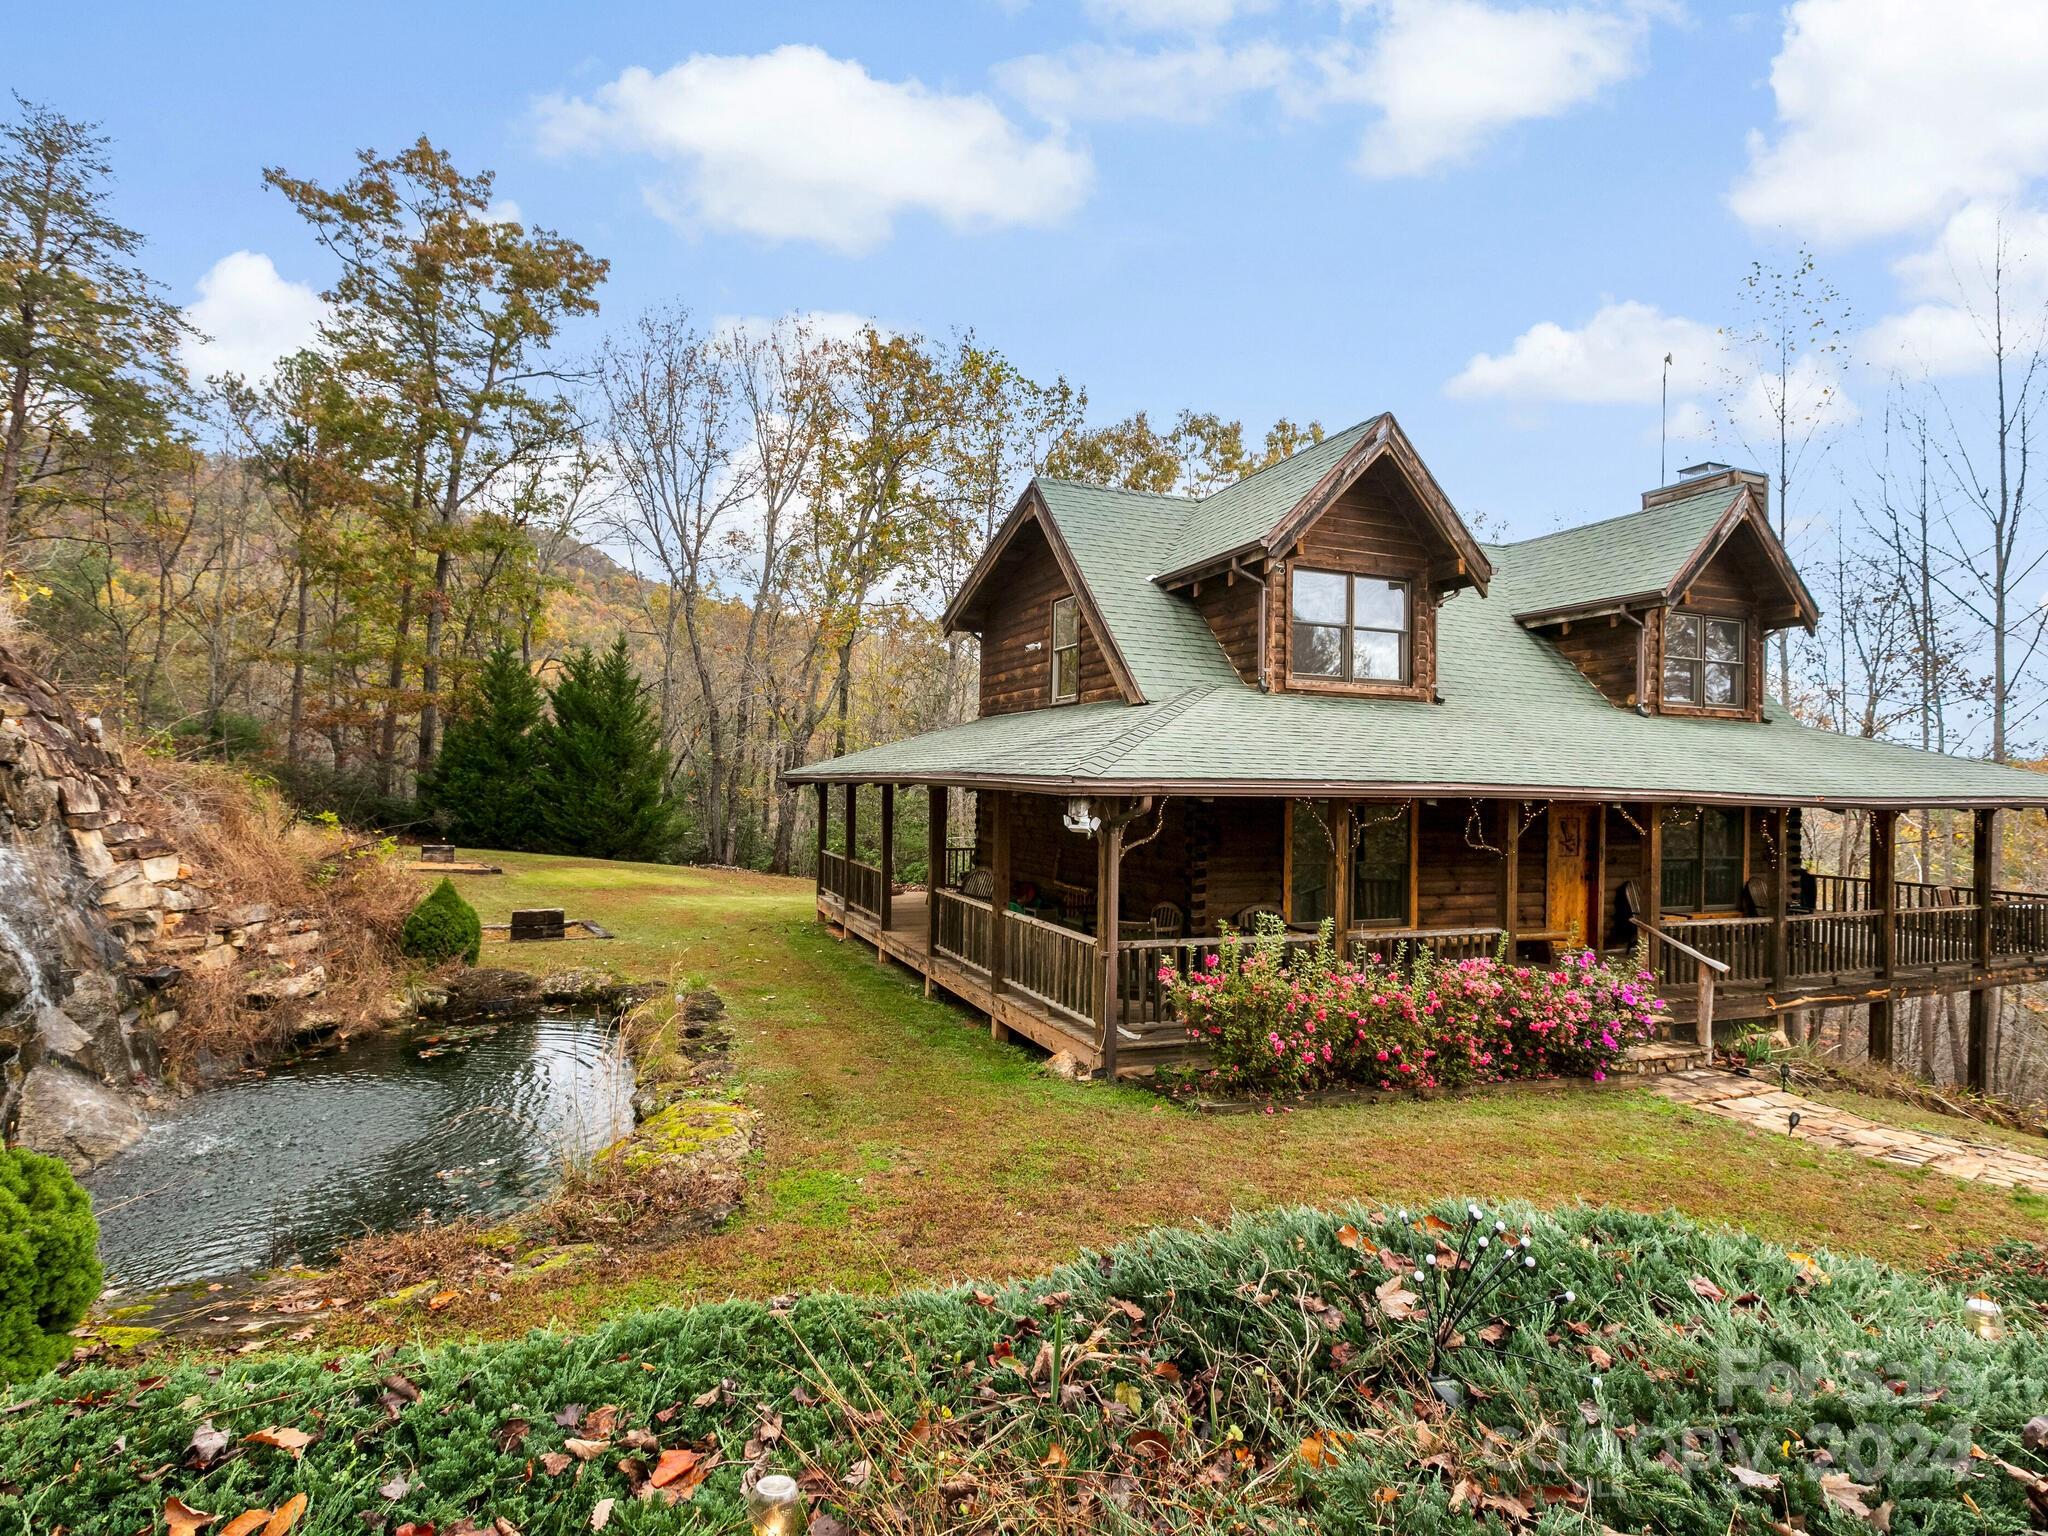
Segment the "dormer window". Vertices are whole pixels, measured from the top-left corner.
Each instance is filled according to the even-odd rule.
[[[1080,632],[1077,599],[1072,596],[1057,598],[1052,605],[1051,624],[1051,690],[1053,703],[1076,702],[1080,691]]]
[[[1401,580],[1297,568],[1292,576],[1290,670],[1295,677],[1330,681],[1408,683],[1411,665],[1411,618],[1410,583]]]
[[[1673,612],[1668,615],[1664,631],[1662,697],[1666,705],[1742,711],[1748,705],[1747,629],[1744,620]]]

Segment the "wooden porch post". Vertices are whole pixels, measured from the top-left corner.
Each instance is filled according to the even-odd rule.
[[[1879,979],[1887,988],[1886,996],[1873,1000],[1869,1006],[1867,1054],[1872,1061],[1890,1062],[1892,1050],[1893,1004],[1888,990],[1896,971],[1897,951],[1896,810],[1875,808],[1870,812],[1869,861],[1873,895],[1879,915]]]
[[[928,785],[927,816],[927,925],[924,975],[926,996],[930,995],[932,989],[931,972],[936,959],[939,924],[940,893],[945,887],[945,863],[948,841],[948,793],[945,785]]]
[[[1981,973],[1989,970],[1993,956],[1992,894],[1996,886],[1999,851],[1997,811],[1986,807],[1975,812],[1973,848],[1973,894],[1976,905],[1975,953],[1976,967]],[[1979,987],[1970,991],[1968,1024],[1967,1085],[1973,1092],[1988,1093],[1990,1089],[1991,1029],[1995,988]]]
[[[1096,807],[1099,818],[1096,912],[1099,967],[1094,1008],[1099,1034],[1099,1074],[1106,1080],[1115,1081],[1119,1050],[1117,993],[1120,896],[1120,867],[1125,823],[1118,802],[1098,801]]]
[[[894,840],[894,803],[895,787],[892,782],[881,785],[881,845],[879,862],[880,884],[878,903],[878,935],[887,932],[891,921],[894,868],[893,844]],[[878,959],[882,952],[878,937]]]
[[[1607,833],[1609,814],[1606,803],[1598,802],[1593,805],[1590,817],[1594,842],[1592,865],[1593,870],[1587,938],[1596,955],[1605,949]]]
[[[1335,860],[1333,899],[1333,922],[1336,953],[1341,958],[1348,954],[1348,937],[1352,923],[1353,895],[1351,884],[1353,826],[1352,803],[1347,800],[1333,800],[1331,804],[1334,823],[1332,830],[1333,856]]]
[[[819,893],[824,893],[825,855],[828,843],[829,803],[829,785],[821,780],[815,783],[816,799],[816,874]]]
[[[1519,900],[1519,862],[1521,827],[1520,801],[1503,801],[1506,821],[1503,849],[1503,886],[1501,894],[1502,926],[1504,932],[1506,958],[1511,965],[1516,961]]]
[[[1007,909],[1011,898],[1010,791],[995,791],[990,794],[992,814],[990,862],[992,879],[990,901],[991,915],[988,962],[992,1003],[1003,992],[1006,967]],[[991,1017],[992,1032],[999,1038],[1007,1038],[1007,1031]]]
[[[847,893],[849,897],[853,886],[851,865],[857,856],[856,838],[857,816],[857,785],[849,781],[845,786],[843,828],[844,848],[847,865]]]
[[[1653,928],[1661,926],[1662,856],[1663,817],[1661,804],[1651,803],[1645,805],[1644,862],[1646,888],[1644,892],[1644,920]]]
[[[1791,852],[1789,840],[1789,810],[1781,807],[1771,811],[1775,855],[1771,880],[1772,899],[1771,962],[1772,988],[1780,994],[1789,988],[1791,977],[1788,918],[1791,895]]]

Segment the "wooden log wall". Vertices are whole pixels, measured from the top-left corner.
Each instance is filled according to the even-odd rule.
[[[989,590],[995,594],[981,638],[980,713],[988,715],[1046,707],[1051,704],[1051,611],[1054,600],[1071,593],[1043,533],[1035,525],[1021,530],[991,576]],[[1080,628],[1080,703],[1122,698],[1098,641],[1082,613]]]
[[[1096,843],[1093,838],[1066,830],[1063,819],[1066,802],[1062,797],[1021,793],[1011,796],[1010,850],[1013,888],[1029,883],[1048,895],[1065,886],[1092,893],[1097,889]],[[1169,901],[1187,913],[1193,899],[1189,830],[1192,800],[1167,799],[1163,829],[1140,847],[1130,848],[1122,861],[1121,902],[1125,920],[1147,919],[1155,905]],[[992,822],[997,796],[977,796],[976,819],[977,861],[985,863],[994,841]],[[1156,825],[1157,811],[1144,814],[1126,832],[1127,845],[1148,837]]]
[[[1640,625],[1616,615],[1585,620],[1544,631],[1558,649],[1610,701],[1622,707],[1634,707],[1639,701],[1638,653]]]

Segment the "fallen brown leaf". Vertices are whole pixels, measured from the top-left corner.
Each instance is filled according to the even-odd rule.
[[[215,1515],[190,1507],[174,1495],[166,1499],[163,1514],[170,1536],[191,1536],[215,1519]]]
[[[308,1506],[309,1497],[303,1492],[294,1496],[276,1509],[262,1529],[261,1536],[283,1536],[292,1529]]]

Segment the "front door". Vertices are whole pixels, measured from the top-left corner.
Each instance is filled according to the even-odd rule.
[[[1553,802],[1549,809],[1546,930],[1576,944],[1589,942],[1591,833],[1591,806]]]

